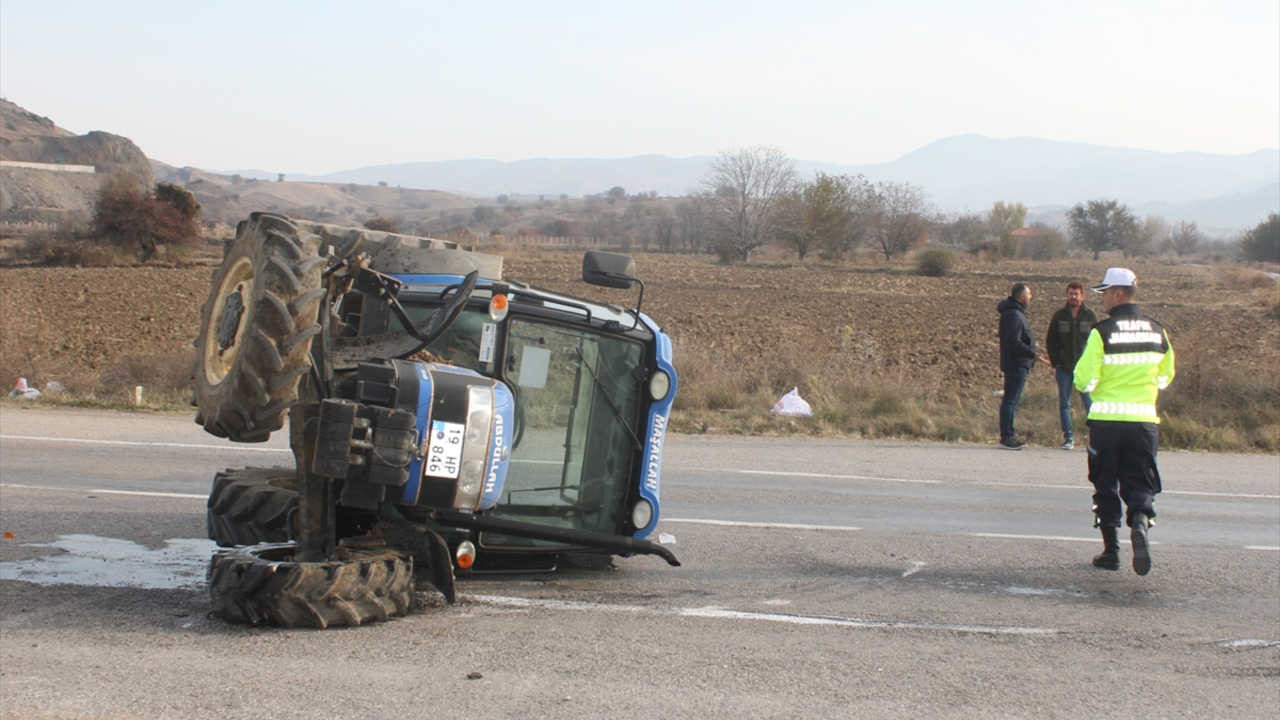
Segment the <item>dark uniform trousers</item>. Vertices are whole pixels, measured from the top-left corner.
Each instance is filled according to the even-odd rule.
[[[1132,524],[1133,515],[1140,512],[1150,517],[1155,517],[1154,498],[1162,489],[1156,458],[1158,445],[1158,427],[1152,423],[1089,420],[1088,476],[1095,489],[1093,501],[1100,525],[1104,527],[1120,527],[1123,518]],[[1128,514],[1122,515],[1121,499],[1128,509]]]

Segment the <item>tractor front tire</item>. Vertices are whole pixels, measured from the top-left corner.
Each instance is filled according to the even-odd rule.
[[[206,514],[208,537],[222,547],[283,542],[294,539],[291,523],[300,501],[296,486],[296,471],[289,467],[260,468],[249,467],[240,469],[228,469],[215,475],[208,498]]]
[[[296,561],[297,548],[295,543],[272,543],[216,551],[210,562],[207,578],[214,613],[229,621],[254,625],[267,624],[284,628],[305,627],[319,628],[355,626],[405,615],[410,609],[413,587],[412,557],[406,553],[384,547],[367,548],[340,546],[331,560],[316,562]]]
[[[320,282],[325,259],[320,256],[320,237],[301,230],[285,216],[254,212],[240,227],[219,268],[213,274],[210,298],[202,307],[201,330],[195,341],[196,363],[193,373],[193,388],[198,412],[195,420],[211,434],[240,442],[262,442],[283,426],[286,411],[297,401],[299,381],[309,369],[311,340],[322,330],[317,317],[324,292]]]

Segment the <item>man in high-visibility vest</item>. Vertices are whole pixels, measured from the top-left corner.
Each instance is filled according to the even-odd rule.
[[[1162,489],[1156,459],[1158,448],[1157,396],[1174,378],[1174,353],[1165,330],[1157,321],[1140,313],[1136,303],[1136,275],[1127,268],[1108,268],[1101,283],[1091,289],[1102,294],[1103,309],[1111,316],[1092,328],[1074,372],[1074,386],[1082,393],[1091,393],[1092,403],[1089,409],[1088,477],[1096,489],[1093,496],[1094,512],[1104,540],[1104,551],[1093,559],[1093,566],[1111,570],[1119,569],[1117,532],[1121,524],[1121,499],[1127,510],[1125,517],[1131,531],[1134,572],[1146,576],[1152,566],[1147,533],[1155,517],[1154,498]]]

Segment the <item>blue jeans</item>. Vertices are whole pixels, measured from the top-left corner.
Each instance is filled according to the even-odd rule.
[[[999,414],[1001,440],[1010,440],[1015,437],[1014,422],[1016,407],[1024,387],[1030,368],[1022,367],[1015,367],[1004,373],[1004,392],[1000,407],[1000,416]]]
[[[1073,371],[1061,368],[1056,368],[1055,373],[1058,389],[1060,424],[1065,441],[1073,441],[1074,438],[1070,404],[1072,393],[1075,389],[1074,386]],[[1086,416],[1092,404],[1090,396],[1086,393],[1080,393],[1083,400]]]

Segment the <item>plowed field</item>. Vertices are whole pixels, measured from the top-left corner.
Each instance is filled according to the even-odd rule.
[[[1030,313],[1032,327],[1042,333],[1072,276],[1091,282],[1100,277],[1108,259],[1034,264],[972,264],[943,279],[916,276],[911,265],[867,261],[839,266],[785,262],[726,267],[701,256],[640,254],[636,261],[645,285],[643,309],[672,335],[684,393],[721,374],[768,396],[849,378],[882,385],[907,385],[985,404],[1000,386],[995,307],[1015,280],[1029,281],[1036,294]],[[68,268],[0,267],[0,380],[10,385],[20,373],[41,387],[49,378],[85,392],[102,383],[127,383],[150,372],[181,384],[213,265],[178,267]],[[1167,324],[1182,368],[1211,367],[1233,376],[1280,377],[1280,323],[1274,314],[1280,294],[1259,272],[1235,268],[1137,263],[1143,308]],[[601,290],[580,281],[580,254],[542,250],[507,253],[504,275],[542,287],[621,304],[635,303],[634,291]],[[1038,370],[1031,383],[1052,386],[1051,374]]]

